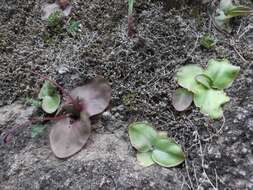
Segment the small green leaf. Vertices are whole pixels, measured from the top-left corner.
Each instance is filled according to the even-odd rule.
[[[51,96],[55,94],[56,90],[55,86],[50,83],[49,81],[45,81],[42,87],[38,96],[39,99],[42,99],[47,96]]]
[[[133,11],[134,0],[128,0],[128,15],[130,15],[134,12]]]
[[[42,108],[46,113],[50,114],[55,112],[58,108],[60,104],[60,96],[56,94],[57,95],[51,96],[45,96],[42,101]]]
[[[196,93],[198,93],[199,89],[200,87],[201,89],[201,85],[197,83],[197,81],[195,79],[196,76],[203,73],[204,72],[202,68],[200,66],[196,65],[187,65],[180,68],[177,73],[176,78],[180,86],[186,89],[191,92]]]
[[[204,34],[206,35],[203,35],[200,41],[201,46],[206,47],[204,48],[210,49],[214,47],[216,43],[215,39],[214,38],[214,37],[209,34]]]
[[[238,5],[240,6],[233,6],[233,7],[229,9],[225,12],[226,16],[230,17],[230,18],[238,16],[246,16],[250,14],[251,12],[252,14],[252,9],[249,7]]]
[[[213,59],[209,60],[207,69],[205,72],[205,74],[211,78],[213,82],[213,86],[214,88],[223,89],[229,87],[232,83],[233,81],[239,73],[240,69],[240,67],[235,66],[231,65],[227,59],[219,60],[218,60]]]
[[[174,107],[177,111],[183,111],[187,109],[191,104],[193,99],[193,94],[187,90],[183,88],[180,88],[176,90],[173,96],[172,103]]]
[[[60,25],[64,15],[63,12],[64,11],[58,10],[54,11],[53,14],[52,12],[48,18],[48,26],[51,27],[55,27],[59,25]]]
[[[132,146],[138,150],[140,152],[147,152],[151,150],[152,150],[152,145],[155,140],[157,136],[157,133],[155,129],[149,124],[145,122],[135,122],[130,125],[128,131],[130,139]]]
[[[34,138],[41,134],[47,126],[46,125],[38,124],[37,125],[33,125],[32,129],[31,130],[31,137]]]
[[[212,84],[212,80],[208,76],[204,74],[199,74],[201,75],[197,75],[195,78],[196,81],[205,87],[209,89],[210,87],[211,89]]]
[[[67,25],[66,29],[68,33],[72,35],[72,36],[76,35],[77,30],[78,31],[80,24],[80,22],[79,21],[71,20]]]
[[[185,160],[185,156],[183,152],[181,147],[172,140],[170,139],[160,138],[159,140],[158,138],[155,144],[155,148],[152,153],[152,157],[153,161],[160,165],[164,167],[171,167],[176,166],[180,164]]]
[[[207,89],[201,89],[203,90],[199,93],[194,95],[194,102],[197,107],[199,107],[201,112],[208,115],[209,116],[214,119],[218,119],[218,118],[222,117],[223,113],[222,108],[221,106],[230,100],[228,96],[221,90]]]
[[[137,160],[140,164],[142,166],[147,167],[153,165],[155,163],[152,159],[152,153],[151,151],[149,152],[138,152],[137,155]]]

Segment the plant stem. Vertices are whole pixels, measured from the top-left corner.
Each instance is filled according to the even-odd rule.
[[[8,131],[5,133],[4,134],[2,138],[3,138],[4,143],[6,143],[10,142],[12,136],[14,136],[15,131],[19,128],[24,127],[31,124],[36,122],[51,121],[57,121],[68,117],[68,115],[59,115],[61,116],[49,117],[36,117],[32,118],[24,123],[25,124],[15,126],[14,128],[9,131]]]
[[[131,37],[132,37],[133,33],[133,10],[134,0],[128,0],[128,36]]]
[[[32,71],[30,72],[37,75],[44,80],[47,80],[53,84],[57,87],[59,88],[62,93],[63,94],[64,94],[69,97],[72,103],[76,110],[80,111],[80,107],[75,99],[71,96],[69,92],[67,91],[61,86],[56,82],[53,80],[49,79],[49,78],[38,73],[34,71]]]

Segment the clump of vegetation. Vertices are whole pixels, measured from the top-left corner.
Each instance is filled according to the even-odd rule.
[[[67,23],[66,28],[66,30],[68,33],[69,34],[72,36],[76,36],[76,34],[80,27],[80,22],[79,21],[71,20]]]
[[[98,78],[86,85],[75,88],[69,92],[65,90],[55,82],[43,76],[41,77],[46,80],[42,87],[38,96],[40,101],[36,101],[36,106],[40,106],[48,114],[57,113],[54,115],[44,116],[37,118],[32,118],[30,122],[33,123],[37,122],[32,128],[32,137],[38,136],[47,126],[42,122],[49,121],[57,121],[52,126],[50,133],[50,142],[51,148],[57,158],[67,158],[78,152],[86,144],[91,132],[91,126],[90,117],[101,113],[108,107],[111,97],[111,88],[107,81],[102,78]],[[65,99],[60,107],[60,96],[56,88],[56,87],[66,96]],[[8,133],[4,139],[9,139]],[[34,103],[35,102],[30,99],[30,102]],[[37,105],[37,103],[41,101],[41,103]]]
[[[61,98],[55,86],[48,81],[45,81],[42,87],[38,96],[39,99],[43,101],[41,101],[41,106],[44,111],[49,114],[51,114],[55,112],[59,107],[61,99]]]
[[[224,91],[224,89],[229,87],[240,71],[240,67],[235,66],[231,65],[227,59],[219,60],[211,59],[208,63],[207,69],[204,70],[203,68],[197,65],[187,65],[180,68],[177,73],[176,77],[177,83],[183,88],[179,88],[175,93],[172,100],[173,105],[177,111],[182,111],[186,109],[190,106],[191,102],[194,101],[195,106],[199,107],[201,112],[209,116],[214,119],[222,117],[223,113],[221,106],[230,100]]]
[[[215,16],[215,23],[222,29],[228,32],[231,32],[232,30],[231,25],[230,27],[230,22],[232,18],[240,16],[246,16],[253,13],[252,9],[250,7],[239,5],[234,5],[232,1],[233,0],[221,0],[220,3],[219,8],[216,10],[217,16]]]
[[[63,19],[63,12],[60,10],[56,10],[58,11],[55,11],[51,14],[50,15],[48,18],[48,26],[51,28],[61,28],[62,23]]]
[[[128,36],[131,37],[132,37],[134,33],[133,20],[133,12],[134,0],[128,0]]]
[[[211,35],[207,33],[203,35],[200,41],[201,46],[207,49],[211,49],[212,48],[216,45],[216,41],[214,37]]]
[[[150,166],[156,163],[161,166],[166,167],[172,167],[176,166],[180,164],[185,160],[185,156],[183,151],[181,147],[172,139],[167,137],[167,134],[163,132],[157,132],[149,123],[145,122],[136,122],[129,125],[128,131],[131,143],[134,148],[137,149],[137,159],[140,164],[145,167]]]

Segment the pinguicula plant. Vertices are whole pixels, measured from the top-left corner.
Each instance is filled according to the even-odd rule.
[[[216,39],[210,34],[206,33],[207,34],[204,34],[201,38],[200,42],[201,46],[207,49],[210,49],[214,47],[216,43]]]
[[[51,148],[56,157],[61,158],[67,158],[80,151],[87,141],[91,132],[91,126],[90,117],[101,113],[108,107],[111,97],[111,88],[107,81],[102,78],[98,78],[86,85],[75,88],[69,92],[64,89],[54,81],[47,78],[48,77],[40,76],[46,80],[41,89],[38,97],[41,101],[41,104],[35,104],[40,106],[46,112],[46,116],[31,119],[29,123],[38,123],[32,127],[32,137],[35,137],[47,127],[43,122],[48,121],[57,121],[52,124],[50,134],[49,136]],[[60,107],[60,96],[56,88],[57,87],[65,97]],[[8,133],[5,139],[9,138]]]
[[[183,151],[181,147],[172,139],[167,137],[167,133],[163,132],[157,132],[152,126],[152,125],[147,122],[134,122],[129,126],[128,131],[130,139],[132,145],[137,151],[137,160],[141,165],[145,167],[150,166],[156,163],[161,166],[166,167],[172,167],[176,166],[180,164],[185,160],[185,156]]]
[[[207,115],[214,119],[222,118],[223,114],[222,105],[228,102],[230,99],[223,90],[228,88],[239,73],[240,67],[235,66],[231,65],[227,59],[220,60],[216,59],[212,59],[208,61],[208,65],[206,69],[204,69],[198,65],[187,65],[180,68],[179,69],[176,75],[176,79],[181,88],[177,89],[173,97],[172,103],[174,107],[177,111],[183,111],[189,107],[194,100],[195,106],[199,108],[202,113]]]
[[[128,36],[131,37],[132,37],[133,33],[134,33],[133,18],[133,12],[134,0],[128,0]]]
[[[55,112],[59,107],[61,99],[60,95],[57,90],[55,86],[48,81],[45,81],[42,87],[38,96],[38,97],[41,101],[41,107],[47,114],[51,114]]]
[[[253,13],[253,10],[249,7],[241,5],[234,5],[232,1],[233,0],[221,0],[220,3],[219,8],[216,10],[217,16],[215,16],[215,23],[222,29],[228,32],[231,32],[232,30],[231,25],[230,27],[230,22],[232,18],[240,16],[246,16]]]
[[[71,35],[72,36],[76,36],[78,29],[79,31],[80,25],[80,21],[72,20],[72,19],[68,21],[66,25],[66,29],[67,33]]]
[[[56,31],[61,29],[63,22],[63,12],[61,10],[57,10],[55,11],[51,14],[49,15],[48,20],[48,27],[51,29]]]

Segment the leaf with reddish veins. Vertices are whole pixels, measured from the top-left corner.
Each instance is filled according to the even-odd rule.
[[[66,118],[59,121],[54,125],[52,127],[50,134],[50,142],[51,148],[57,158],[65,158],[69,157],[73,155],[82,149],[82,148],[86,143],[90,135],[91,131],[91,126],[89,117],[87,113],[83,112],[81,112],[80,116],[80,120],[77,120],[72,123],[70,118]]]
[[[74,89],[70,93],[72,97],[76,99],[77,98],[80,100],[84,110],[91,116],[96,115],[102,112],[108,107],[111,97],[111,88],[107,81],[104,79],[96,79],[95,81],[91,83],[84,86],[78,87]]]

